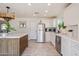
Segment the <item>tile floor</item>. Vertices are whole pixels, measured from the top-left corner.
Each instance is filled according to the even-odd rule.
[[[28,49],[27,47],[22,55],[23,56],[60,56],[55,49],[51,43],[37,43],[36,41],[30,40],[28,44]]]

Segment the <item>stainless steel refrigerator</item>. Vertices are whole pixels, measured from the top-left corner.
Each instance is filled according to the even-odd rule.
[[[45,24],[40,21],[40,23],[38,24],[37,37],[37,42],[45,42]]]

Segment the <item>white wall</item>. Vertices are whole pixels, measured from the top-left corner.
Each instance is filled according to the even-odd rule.
[[[17,18],[14,20],[10,21],[13,27],[15,27],[15,29],[19,32],[23,32],[28,33],[29,39],[36,39],[37,35],[37,25],[40,21],[41,19],[44,24],[45,22],[46,27],[52,27],[53,25],[53,19],[43,18]],[[26,24],[26,28],[20,28],[19,25],[19,21],[24,21]]]
[[[78,30],[78,32],[76,33],[79,37],[79,7],[79,3],[72,3],[69,7],[65,9],[64,14],[64,21],[66,26],[73,25],[78,25],[78,29],[75,30]]]
[[[64,13],[64,17],[65,25],[74,25],[78,24],[79,20],[79,4],[75,3],[77,4],[74,3],[72,4],[67,8],[65,9]]]

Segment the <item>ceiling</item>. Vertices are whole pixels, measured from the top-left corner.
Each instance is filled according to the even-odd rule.
[[[60,15],[63,10],[64,10],[66,5],[68,4],[64,3],[50,3],[52,4],[48,6],[48,3],[31,3],[31,5],[28,5],[28,3],[0,3],[0,12],[6,12],[6,6],[9,6],[10,8],[9,12],[14,12],[15,13],[17,18],[21,18],[32,17],[51,17]]]

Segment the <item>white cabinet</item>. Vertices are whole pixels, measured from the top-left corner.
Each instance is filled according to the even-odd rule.
[[[79,43],[74,41],[71,41],[71,55],[74,56],[79,56]]]
[[[63,37],[62,36],[61,45],[61,52],[63,56],[79,56],[79,43],[73,40],[74,39],[70,39]]]
[[[71,41],[68,39],[62,38],[61,43],[61,52],[63,56],[70,56],[71,54]]]
[[[51,36],[52,32],[45,32],[45,38],[46,40],[44,41],[49,42],[51,41],[52,34]]]
[[[52,34],[51,38],[51,42],[54,46],[55,48],[55,43],[56,33],[52,32],[51,36]]]
[[[72,48],[71,52],[71,56],[79,56],[79,50],[74,48]]]
[[[79,40],[76,40],[67,36],[68,35],[56,34],[61,37],[61,54],[64,56],[79,56]]]
[[[54,46],[55,48],[55,38],[56,34],[53,32],[45,32],[46,34],[45,33],[46,37],[45,35],[46,40],[44,41],[48,42],[51,42]]]

